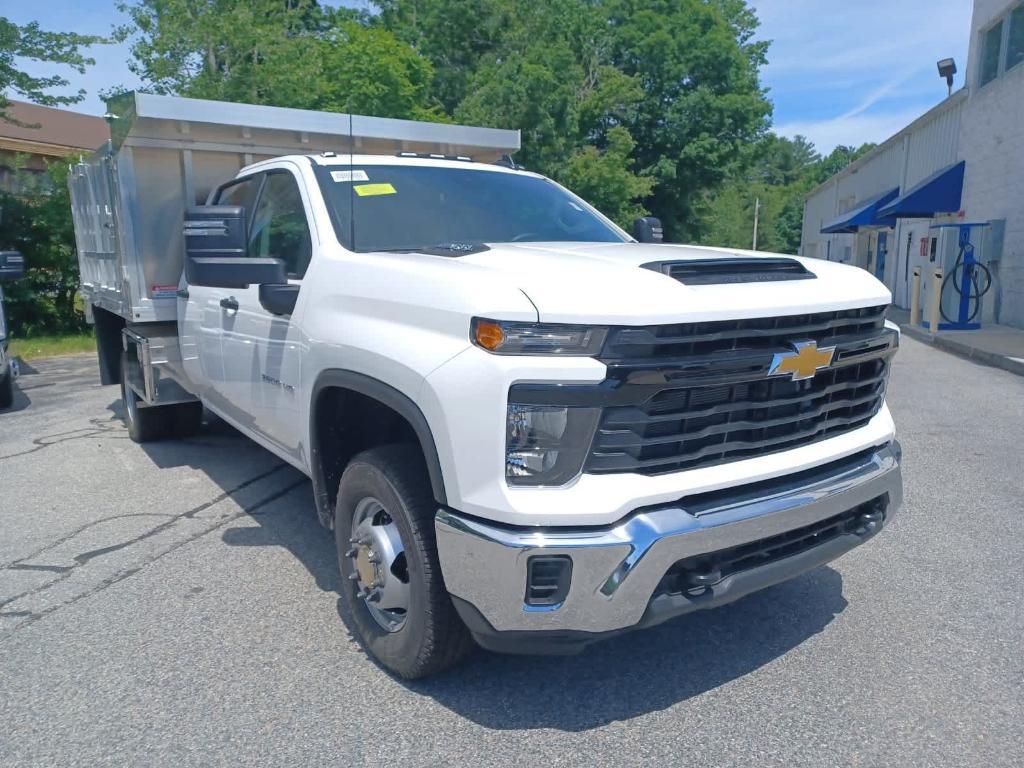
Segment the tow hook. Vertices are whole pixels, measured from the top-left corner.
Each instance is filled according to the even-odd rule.
[[[884,519],[884,513],[879,510],[865,513],[858,518],[853,533],[859,536],[864,536],[873,535],[881,529]]]
[[[687,571],[685,575],[687,590],[710,587],[722,580],[722,575],[720,570],[716,568],[706,571]]]

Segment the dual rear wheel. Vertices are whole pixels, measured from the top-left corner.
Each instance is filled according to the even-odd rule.
[[[142,443],[174,437],[184,437],[194,434],[201,427],[203,411],[202,405],[199,401],[159,406],[146,406],[127,382],[129,366],[131,362],[128,352],[123,352],[121,364],[121,392],[125,420],[129,435],[134,442]]]

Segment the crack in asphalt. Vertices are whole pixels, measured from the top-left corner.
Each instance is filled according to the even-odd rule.
[[[57,382],[49,382],[51,383],[46,383],[29,386],[18,385],[18,389],[24,392],[31,391],[38,389],[52,387],[57,385]]]
[[[0,456],[0,462],[10,459],[35,453],[49,447],[73,440],[88,438],[103,435],[109,439],[128,439],[126,432],[122,426],[121,430],[124,434],[115,434],[116,428],[116,423],[120,423],[120,419],[114,415],[105,421],[98,418],[90,419],[88,423],[93,424],[92,428],[84,427],[43,436],[33,439],[33,448],[22,451]]]
[[[165,550],[145,559],[139,565],[124,569],[102,580],[87,591],[74,596],[65,601],[50,606],[38,612],[24,611],[20,612],[0,613],[0,617],[22,614],[27,614],[23,620],[14,625],[13,630],[21,629],[63,608],[68,607],[84,599],[92,596],[140,572],[147,566],[235,520],[247,515],[252,515],[260,508],[282,497],[306,483],[305,479],[290,484],[277,492],[244,509],[220,519],[215,524],[177,542]],[[0,637],[0,645],[14,635],[13,631],[6,637]]]
[[[6,567],[7,569],[12,570],[38,571],[57,572],[63,572],[71,569],[74,566],[64,566],[22,563],[18,562]]]
[[[129,513],[127,514],[113,515],[91,521],[77,528],[27,555],[0,565],[0,571],[11,569],[16,569],[28,561],[36,559],[46,552],[63,544],[92,527],[111,521],[139,517],[173,517],[169,514],[151,513]],[[71,568],[75,566],[67,566]]]
[[[181,513],[134,513],[114,515],[91,521],[44,545],[27,555],[0,564],[0,571],[40,572],[56,574],[45,583],[7,598],[0,598],[0,609],[22,599],[36,596],[69,579],[80,569],[97,559],[132,546],[166,531],[182,520],[193,519],[202,512],[289,466],[283,462],[278,462],[268,469]],[[309,482],[305,477],[274,490],[235,512],[215,517],[200,530],[170,543],[165,549],[155,552],[133,565],[125,567],[64,600],[54,602],[39,610],[17,609],[0,610],[0,619],[15,619],[11,632],[0,638],[0,645],[16,631],[54,612],[95,594],[134,575],[161,558],[246,515],[265,514],[264,507]],[[59,565],[29,562],[42,557],[90,529],[102,524],[134,517],[161,518],[161,522],[145,532],[124,541],[77,554],[72,565]],[[125,440],[129,439],[121,420],[116,414],[108,417],[90,418],[86,426],[36,437],[27,449],[0,456],[0,462],[36,453],[53,446],[76,440],[95,438]],[[64,378],[78,375],[78,371],[60,370],[48,374],[62,380],[36,383],[22,389],[40,389],[66,384]],[[198,447],[212,446],[210,441],[201,439],[180,441]]]
[[[205,502],[176,515],[143,514],[117,515],[93,521],[28,555],[0,566],[0,570],[27,570],[25,561],[34,559],[70,540],[82,532],[101,523],[131,517],[167,517],[167,520],[146,532],[124,542],[79,554],[74,557],[75,566],[49,566],[49,568],[64,568],[58,577],[38,586],[5,599],[0,599],[0,608],[24,598],[34,596],[69,578],[79,568],[96,558],[140,542],[168,529],[180,520],[193,518],[199,513],[228,498],[233,494],[290,466],[281,462],[270,469],[251,478]],[[202,535],[229,521],[255,510],[308,481],[304,479],[291,484],[284,489],[260,500],[230,517],[219,521],[216,525],[203,531]],[[161,556],[177,547],[173,547],[157,556]],[[76,598],[66,603],[60,603],[56,607],[73,602]],[[144,561],[143,565],[148,564],[151,560]],[[46,615],[47,611],[38,616]]]

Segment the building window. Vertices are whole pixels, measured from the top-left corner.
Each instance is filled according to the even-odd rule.
[[[999,77],[1008,70],[1024,61],[1024,3],[1018,3],[1014,8],[996,22],[992,27],[980,34],[980,55],[978,61],[978,86],[983,86]]]
[[[1024,5],[1020,5],[1012,11],[1009,17],[1009,29],[1007,39],[1006,69],[1009,69],[1024,60]]]
[[[1001,20],[995,25],[983,34],[980,64],[980,85],[984,85],[996,78],[999,72],[1003,26],[1003,21]]]

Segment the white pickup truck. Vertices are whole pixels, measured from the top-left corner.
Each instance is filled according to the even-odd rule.
[[[633,238],[579,198],[550,180],[500,159],[518,149],[519,133],[133,94],[111,103],[113,142],[74,168],[70,179],[86,303],[96,325],[102,380],[121,383],[129,433],[141,442],[199,429],[205,408],[311,477],[315,512],[335,536],[348,620],[369,653],[401,677],[422,677],[456,662],[472,643],[507,652],[571,652],[592,641],[728,602],[830,561],[878,533],[901,503],[900,451],[883,394],[899,332],[885,320],[889,292],[866,271],[822,261],[661,243],[657,220],[638,220]]]

